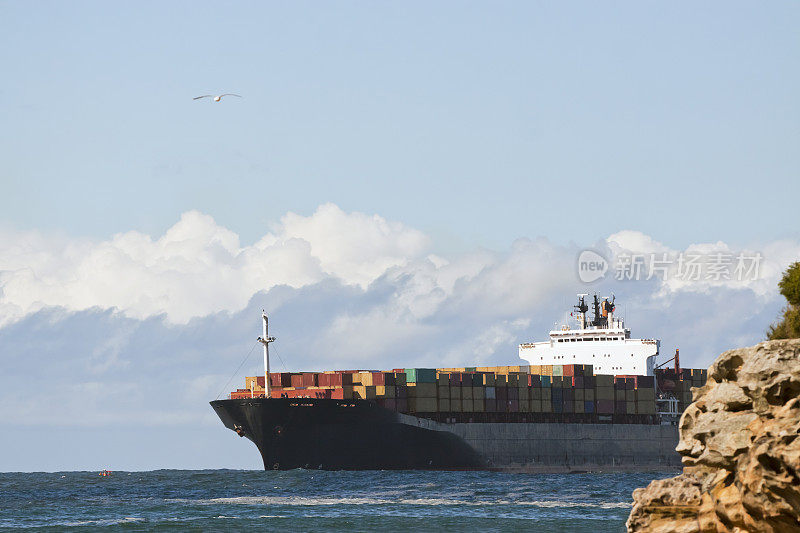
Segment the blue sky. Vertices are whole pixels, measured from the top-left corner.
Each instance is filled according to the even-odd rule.
[[[0,470],[258,467],[258,455],[221,426],[206,403],[218,393],[260,332],[259,310],[268,308],[280,342],[276,347],[289,370],[513,362],[517,343],[541,338],[584,287],[575,276],[575,258],[582,249],[595,248],[611,260],[628,253],[759,252],[765,257],[760,277],[749,282],[623,282],[607,278],[588,289],[618,294],[635,335],[660,337],[665,353],[680,347],[685,363],[705,367],[723,349],[758,342],[784,303],[774,289],[781,270],[800,257],[797,199],[800,195],[799,5],[791,3],[534,2],[474,3],[458,2],[214,3],[206,2],[0,2],[0,181],[0,365]],[[217,104],[191,97],[220,91],[242,94]],[[47,458],[42,442],[56,437],[65,445]],[[230,387],[260,370],[254,357]],[[150,444],[135,446],[134,434]]]
[[[793,2],[772,2],[768,8],[745,2],[666,3],[508,2],[502,4],[402,2],[275,3],[145,2],[121,6],[98,2],[4,2],[0,7],[4,80],[0,94],[3,127],[0,148],[6,192],[2,199],[3,223],[18,228],[42,228],[95,238],[134,228],[156,234],[170,226],[181,212],[197,208],[251,241],[288,210],[309,215],[320,203],[332,202],[349,211],[376,212],[433,234],[439,247],[460,251],[479,245],[502,248],[520,236],[546,236],[560,243],[592,241],[622,229],[637,229],[673,246],[720,239],[742,245],[769,238],[798,236],[790,217],[798,190],[798,107],[800,48],[796,28],[799,7]],[[191,101],[192,95],[236,91],[245,98],[220,105]]]

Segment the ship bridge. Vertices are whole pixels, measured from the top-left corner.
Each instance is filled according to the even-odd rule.
[[[604,298],[601,302],[595,294],[593,303],[594,317],[590,322],[587,318],[588,306],[585,301],[586,294],[581,294],[573,314],[579,326],[573,330],[568,324],[550,332],[548,341],[519,344],[519,357],[533,365],[591,364],[595,374],[630,375],[653,375],[656,357],[659,353],[660,339],[632,339],[630,329],[626,328],[622,319],[613,317],[615,308],[614,299]]]

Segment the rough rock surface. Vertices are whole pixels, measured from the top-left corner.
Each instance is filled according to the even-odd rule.
[[[634,506],[627,522],[628,531],[683,532],[800,532],[800,339],[765,342],[752,347],[724,352],[710,367],[707,385],[693,390],[694,400],[680,419],[680,440],[677,450],[682,456],[684,473],[674,478],[654,481],[647,487],[633,492]]]

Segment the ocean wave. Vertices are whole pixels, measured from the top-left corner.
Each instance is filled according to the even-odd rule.
[[[124,517],[126,518],[112,519],[92,519],[68,521],[60,521],[44,525],[64,527],[82,527],[86,526],[101,527],[113,526],[123,524],[146,521],[144,518],[134,517]],[[42,526],[34,526],[38,528]]]
[[[323,497],[292,497],[270,496],[240,496],[203,499],[168,499],[167,502],[200,505],[234,505],[257,506],[264,505],[289,506],[384,505],[435,506],[477,506],[510,505],[531,506],[545,508],[600,508],[604,509],[627,508],[632,505],[627,502],[604,502],[549,500],[510,500],[506,499],[488,500],[468,500],[441,498],[406,498],[392,499],[368,497],[347,497],[343,498]]]

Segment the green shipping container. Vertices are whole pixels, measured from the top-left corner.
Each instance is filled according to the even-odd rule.
[[[405,369],[406,379],[407,383],[436,383],[437,378],[436,373],[436,369],[428,368],[413,368],[411,369]]]
[[[550,388],[551,386],[551,376],[543,376],[545,375],[541,376],[541,387],[544,388]]]

